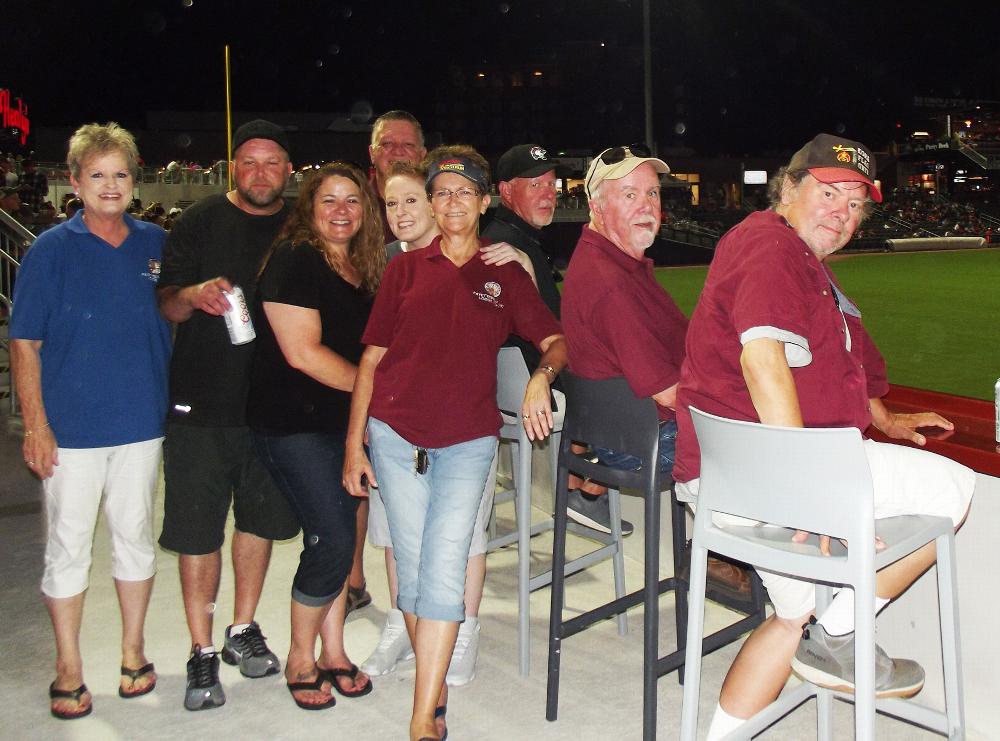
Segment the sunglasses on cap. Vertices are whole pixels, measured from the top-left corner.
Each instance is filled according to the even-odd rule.
[[[644,158],[652,156],[651,150],[645,144],[639,143],[635,143],[627,146],[618,146],[606,149],[597,157],[603,164],[611,166],[618,163],[629,157],[633,157]],[[588,179],[585,184],[585,189],[589,192],[590,183],[597,171],[596,167]]]

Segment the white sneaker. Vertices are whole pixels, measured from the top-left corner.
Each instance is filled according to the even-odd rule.
[[[405,624],[402,611],[391,608],[387,612],[386,621],[379,642],[371,655],[361,664],[361,670],[370,676],[378,676],[390,673],[395,670],[399,662],[413,659],[414,655]]]
[[[451,686],[461,686],[471,682],[475,675],[479,644],[480,625],[477,617],[469,617],[460,626],[454,649],[446,677],[446,683]]]

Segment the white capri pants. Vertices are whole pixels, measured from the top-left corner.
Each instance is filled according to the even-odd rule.
[[[44,594],[54,598],[67,598],[81,593],[88,588],[94,532],[102,497],[104,501],[104,511],[111,537],[112,577],[122,581],[143,581],[155,575],[155,551],[153,533],[153,501],[158,479],[163,437],[156,439],[117,446],[94,448],[58,448],[59,465],[54,467],[54,476],[43,481],[48,532],[44,570],[41,587]]]
[[[875,519],[906,515],[948,516],[957,527],[966,515],[972,500],[976,478],[975,471],[950,459],[925,450],[865,439],[863,443],[872,475]],[[779,617],[791,619],[805,616],[815,610],[815,584],[756,568]],[[713,523],[721,527],[728,525],[744,526],[758,524],[744,518],[717,513],[713,517]],[[679,498],[697,497],[699,479],[676,485]]]
[[[486,533],[493,507],[496,479],[498,456],[495,454],[486,480],[485,487],[476,519],[469,553],[470,557],[486,554],[488,539]],[[368,540],[374,547],[391,548],[392,544],[384,503],[378,489],[369,488]]]

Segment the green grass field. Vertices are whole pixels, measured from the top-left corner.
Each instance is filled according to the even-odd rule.
[[[857,303],[863,314],[865,324],[886,358],[890,382],[977,398],[993,399],[993,385],[1000,375],[1000,249],[939,252],[835,256],[830,265],[849,296]],[[692,312],[707,274],[707,267],[657,269],[657,278],[689,316]]]

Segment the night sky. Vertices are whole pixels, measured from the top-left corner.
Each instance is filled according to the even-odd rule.
[[[128,127],[143,128],[148,110],[224,110],[223,44],[232,46],[233,104],[235,111],[344,111],[367,101],[376,112],[401,106],[430,121],[448,80],[482,65],[500,65],[512,59],[559,69],[569,85],[579,56],[607,55],[608,69],[592,81],[592,106],[575,104],[578,117],[621,115],[622,139],[642,133],[641,0],[457,0],[391,1],[118,0],[65,2],[4,0],[0,5],[0,85],[28,101],[32,126],[74,126],[89,120],[118,120]],[[655,133],[660,145],[686,145],[703,154],[756,153],[795,146],[819,130],[843,133],[879,146],[897,135],[896,122],[907,122],[913,95],[1000,100],[1000,3],[808,2],[804,0],[652,0]],[[586,128],[559,123],[559,130],[538,132],[556,145],[599,149],[608,142],[587,140]],[[573,79],[577,89],[591,84],[588,79]]]

